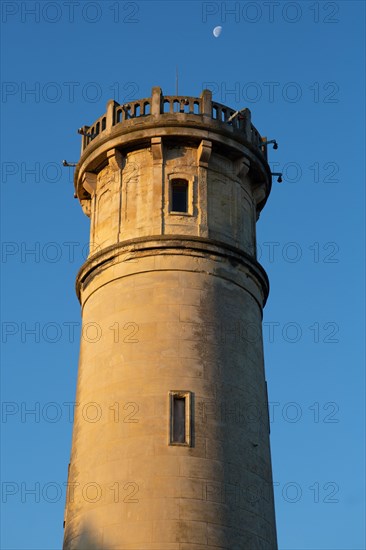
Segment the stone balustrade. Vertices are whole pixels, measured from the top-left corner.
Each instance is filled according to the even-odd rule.
[[[192,115],[206,118],[229,127],[234,131],[239,131],[249,143],[260,150],[266,158],[266,148],[263,144],[264,139],[251,122],[251,114],[249,109],[245,109],[234,117],[236,110],[212,100],[212,92],[204,89],[200,97],[175,96],[164,96],[159,87],[153,87],[151,97],[132,101],[122,105],[111,99],[107,104],[107,111],[90,126],[83,126],[82,147],[82,154],[94,139],[98,138],[101,134],[110,132],[116,126],[137,119],[165,116],[179,119],[183,115]]]

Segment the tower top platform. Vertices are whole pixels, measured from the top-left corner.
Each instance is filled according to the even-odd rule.
[[[262,196],[257,208],[262,209],[270,193],[271,187],[271,173],[267,160],[266,138],[262,137],[251,121],[251,111],[246,108],[239,112],[229,107],[212,100],[212,92],[204,89],[199,97],[177,96],[164,96],[160,87],[153,87],[151,97],[135,100],[122,104],[112,100],[108,101],[105,113],[89,126],[85,125],[78,131],[82,134],[81,157],[75,169],[75,192],[80,201],[89,199],[90,195],[83,185],[83,179],[86,172],[98,173],[108,162],[108,151],[117,149],[123,153],[142,147],[148,147],[154,137],[168,138],[199,144],[203,139],[212,142],[212,147],[233,160],[244,158],[250,165],[258,185],[262,188]]]

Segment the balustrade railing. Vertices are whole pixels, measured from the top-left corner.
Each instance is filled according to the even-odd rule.
[[[107,103],[107,112],[97,119],[91,127],[84,126],[84,133],[82,143],[82,151],[96,138],[104,132],[119,124],[123,124],[130,120],[153,115],[177,115],[181,114],[205,116],[221,123],[229,125],[245,134],[246,139],[265,154],[262,137],[257,130],[251,123],[250,111],[246,109],[238,111],[212,100],[212,93],[208,90],[204,90],[199,98],[182,96],[163,96],[160,88],[156,87],[152,91],[151,97],[133,101],[122,105],[112,100]]]
[[[181,96],[164,96],[162,100],[162,110],[161,114],[168,113],[178,113],[195,114],[199,115],[203,113],[201,113],[201,102],[200,98],[187,97]]]

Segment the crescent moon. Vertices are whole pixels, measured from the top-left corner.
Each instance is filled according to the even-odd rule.
[[[213,30],[213,34],[215,38],[218,38],[221,34],[222,30],[222,26],[216,26]]]

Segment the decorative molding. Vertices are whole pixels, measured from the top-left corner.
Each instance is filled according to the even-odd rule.
[[[191,256],[196,253],[212,258],[223,258],[233,266],[242,266],[248,270],[248,275],[255,280],[262,293],[263,301],[259,306],[261,310],[264,306],[269,293],[269,283],[267,275],[264,269],[254,257],[238,248],[223,242],[201,237],[182,235],[157,235],[137,238],[115,244],[98,251],[88,258],[77,274],[76,281],[76,293],[80,300],[81,287],[86,287],[88,283],[95,275],[101,266],[103,270],[119,262],[119,258],[127,253],[131,257],[138,259],[146,255],[163,253],[168,254],[179,252],[180,255]]]

